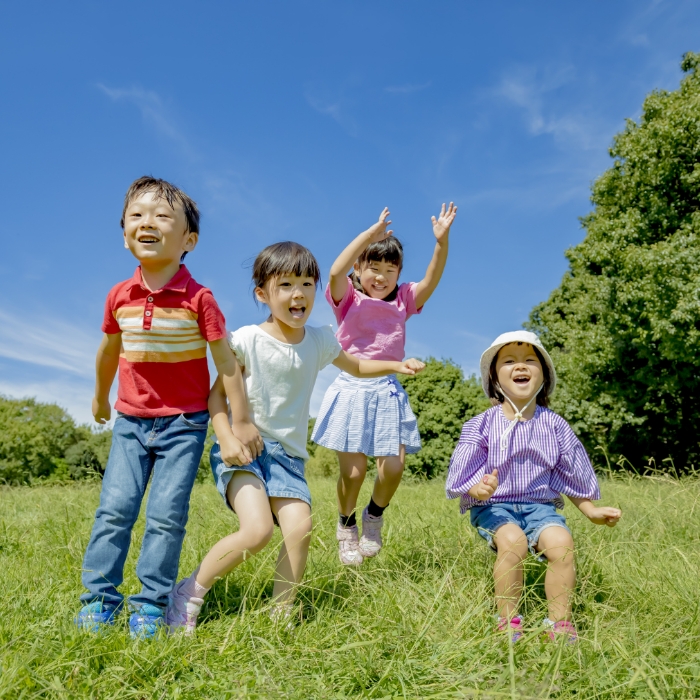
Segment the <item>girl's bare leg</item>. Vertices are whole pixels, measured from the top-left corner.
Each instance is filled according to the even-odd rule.
[[[401,445],[399,456],[383,456],[377,457],[377,477],[375,481],[372,498],[377,505],[381,507],[388,506],[401,481],[404,470],[405,462],[405,446]]]
[[[271,539],[274,529],[269,500],[262,482],[250,472],[237,470],[232,477],[227,489],[227,498],[238,516],[240,526],[238,531],[221,539],[203,559],[196,576],[197,583],[207,588],[211,588],[216,580],[223,577],[248,557],[260,551]]]
[[[496,603],[499,616],[511,619],[516,613],[523,586],[523,562],[528,553],[527,538],[521,528],[512,523],[508,523],[498,528],[493,537],[497,552],[496,562],[494,566],[494,576]]]
[[[356,508],[358,496],[366,475],[367,467],[367,459],[366,455],[359,453],[352,453],[336,452],[339,460],[340,474],[337,484],[338,506],[339,511],[342,515],[349,516]]]
[[[312,527],[311,510],[309,505],[301,500],[288,498],[271,498],[270,502],[282,532],[283,541],[278,557],[273,592],[273,602],[280,604],[291,604],[296,594],[296,587],[302,580],[306,566],[311,536]]]
[[[545,580],[545,588],[549,609],[549,619],[554,622],[562,620],[571,620],[571,597],[575,588],[576,578],[574,562],[574,544],[570,533],[562,527],[553,526],[546,528],[541,534],[536,549],[545,555],[548,561],[548,565]]]

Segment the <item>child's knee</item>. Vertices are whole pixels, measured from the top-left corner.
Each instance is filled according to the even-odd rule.
[[[569,531],[561,527],[550,527],[543,531],[540,537],[538,544],[537,549],[544,554],[550,563],[569,563],[573,562],[574,556],[574,544],[573,539]]]
[[[526,535],[517,525],[509,523],[500,527],[494,534],[493,538],[498,554],[502,556],[510,554],[522,559],[526,558],[528,551],[528,544]]]
[[[269,523],[257,523],[253,526],[248,527],[245,532],[246,538],[249,544],[248,549],[253,554],[258,552],[264,548],[269,543],[273,536],[274,532],[274,526],[271,519]]]

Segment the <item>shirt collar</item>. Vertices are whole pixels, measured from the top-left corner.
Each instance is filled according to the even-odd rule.
[[[182,263],[178,271],[165,286],[158,290],[153,290],[157,292],[166,290],[181,293],[185,293],[189,282],[192,278],[186,266]],[[136,286],[145,288],[142,278],[141,267],[138,266],[127,288],[129,290]]]

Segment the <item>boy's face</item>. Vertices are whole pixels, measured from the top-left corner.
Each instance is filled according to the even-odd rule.
[[[496,374],[502,390],[513,400],[528,401],[539,389],[544,379],[543,369],[540,361],[534,351],[533,346],[528,343],[512,343],[501,348],[497,355],[496,366]]]
[[[196,246],[199,233],[187,231],[187,221],[182,205],[176,201],[173,209],[165,198],[156,198],[153,192],[145,192],[133,200],[126,209],[124,220],[124,244],[143,265],[158,267],[180,260],[183,253],[192,251]]]
[[[255,291],[257,299],[267,305],[273,318],[291,328],[302,328],[308,320],[315,301],[316,289],[316,283],[313,277],[289,274],[268,280],[262,288],[258,287]]]
[[[361,270],[359,265],[355,262],[354,269],[356,274],[364,291],[367,296],[377,299],[384,299],[396,288],[400,272],[399,266],[392,262],[370,260]]]

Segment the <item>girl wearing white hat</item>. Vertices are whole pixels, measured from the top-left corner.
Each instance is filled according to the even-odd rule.
[[[482,355],[480,365],[483,390],[496,405],[465,423],[451,460],[446,487],[448,498],[461,498],[461,513],[469,510],[471,523],[497,553],[494,575],[499,630],[509,630],[514,642],[522,635],[523,624],[517,609],[523,585],[523,562],[529,551],[549,563],[544,584],[550,613],[544,623],[551,638],[563,633],[572,642],[576,640],[576,631],[571,622],[571,595],[575,586],[574,543],[564,517],[556,510],[563,507],[563,494],[593,523],[615,526],[621,515],[620,509],[595,506],[592,501],[600,498],[598,483],[585,449],[564,419],[546,407],[556,384],[556,374],[551,358],[535,334],[525,331],[514,331],[500,335]]]

